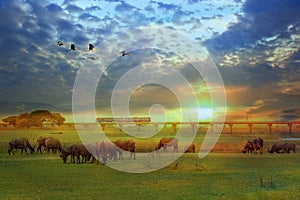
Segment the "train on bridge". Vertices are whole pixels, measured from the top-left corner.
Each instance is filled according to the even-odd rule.
[[[122,118],[114,118],[102,117],[100,118],[96,118],[96,122],[101,122],[99,123],[108,122],[149,122],[149,123],[151,122],[151,118],[149,117],[138,117]]]

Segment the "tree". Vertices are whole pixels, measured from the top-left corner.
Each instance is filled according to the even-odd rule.
[[[29,113],[23,113],[17,116],[11,116],[4,119],[2,120],[5,122],[7,122],[18,128],[28,128],[36,126],[37,127],[42,127],[43,123],[47,122],[52,124],[53,125],[57,125],[59,126],[63,124],[65,120],[65,118],[58,113],[51,113],[50,111],[46,110],[36,110]]]
[[[16,120],[17,116],[10,116],[1,120],[5,122],[6,122],[14,126],[16,126]]]
[[[61,113],[52,113],[52,116],[55,121],[55,124],[59,126],[63,124],[65,120],[65,118],[64,117],[59,114]]]

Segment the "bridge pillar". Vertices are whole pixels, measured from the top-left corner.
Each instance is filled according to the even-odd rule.
[[[155,126],[155,130],[157,133],[158,129],[158,123],[153,123],[153,125]]]
[[[230,128],[230,134],[234,133],[233,132],[233,123],[230,123],[228,124]]]
[[[140,128],[141,124],[136,124],[138,127],[138,132],[140,132]]]
[[[270,135],[272,132],[272,123],[268,123],[269,131]]]
[[[293,123],[288,123],[289,131],[290,135],[292,133],[292,129]]]
[[[213,129],[214,125],[212,122],[210,125],[210,132],[213,133]]]
[[[195,128],[196,124],[195,123],[191,123],[192,130],[195,131]]]
[[[172,123],[174,133],[176,133],[176,129],[177,123]]]
[[[105,131],[105,127],[106,125],[105,124],[101,124],[101,127],[103,131]]]
[[[253,123],[252,125],[252,123],[248,123],[249,129],[249,133],[252,134]]]

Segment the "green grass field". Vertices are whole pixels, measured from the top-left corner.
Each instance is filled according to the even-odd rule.
[[[160,170],[142,174],[135,174],[117,171],[101,164],[97,165],[88,163],[84,164],[64,164],[57,154],[40,155],[36,154],[30,155],[20,155],[20,151],[13,156],[7,155],[7,142],[14,137],[28,137],[32,144],[40,136],[52,136],[60,139],[65,147],[80,140],[75,130],[61,130],[64,134],[50,134],[58,131],[44,130],[1,130],[0,135],[0,199],[300,199],[300,154],[270,154],[266,152],[262,154],[243,154],[239,152],[246,141],[259,136],[264,139],[266,148],[270,148],[272,143],[279,142],[281,137],[299,137],[299,134],[289,135],[276,133],[271,135],[266,133],[250,135],[245,133],[241,134],[222,134],[212,153],[203,159],[199,159],[197,154],[184,154],[175,162]],[[159,135],[149,139],[137,139],[137,151],[141,152],[152,149],[162,135],[171,136],[170,130],[165,129]],[[124,138],[123,134],[116,129],[112,128],[107,130],[106,134],[113,140]],[[195,140],[196,149],[199,150],[204,133],[199,132]],[[124,154],[124,160],[116,161],[120,164],[128,161],[128,154]],[[260,184],[260,176],[265,182],[263,188]],[[138,161],[139,157],[135,160],[130,161],[133,165]],[[155,158],[156,163],[160,158]]]

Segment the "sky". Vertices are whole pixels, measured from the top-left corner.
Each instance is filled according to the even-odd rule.
[[[159,80],[170,73],[170,68],[180,72],[190,84],[198,101],[198,107],[190,106],[187,112],[197,111],[196,119],[186,116],[180,119],[181,102],[171,90],[157,84],[146,84],[132,92],[129,104],[131,116],[148,116],[150,111],[160,120],[165,117],[170,121],[209,120],[212,115],[210,91],[219,89],[220,85],[212,89],[207,86],[203,77],[198,74],[190,63],[175,52],[158,49],[132,49],[129,56],[120,56],[117,51],[114,60],[105,68],[100,58],[114,45],[114,39],[120,44],[131,38],[138,40],[138,35],[126,35],[130,30],[144,28],[165,28],[179,33],[193,41],[206,52],[221,74],[226,94],[226,119],[239,121],[252,120],[274,120],[291,121],[300,119],[300,72],[300,54],[299,50],[300,40],[300,2],[296,0],[197,0],[161,1],[150,0],[47,0],[43,1],[25,0],[0,0],[0,118],[39,109],[46,109],[64,114],[68,121],[72,121],[72,96],[75,80],[80,68],[89,62],[93,62],[103,73],[95,93],[95,108],[99,117],[111,116],[111,99],[114,88],[120,79],[137,65],[146,71],[157,72]],[[186,88],[174,81],[174,86],[184,97],[184,104],[190,100],[185,94]],[[93,52],[87,52],[89,42],[96,47]],[[76,46],[76,51],[68,50],[73,42]],[[65,46],[57,46],[57,41],[62,41]],[[95,120],[82,117],[84,121]],[[146,67],[151,64],[150,70]]]

